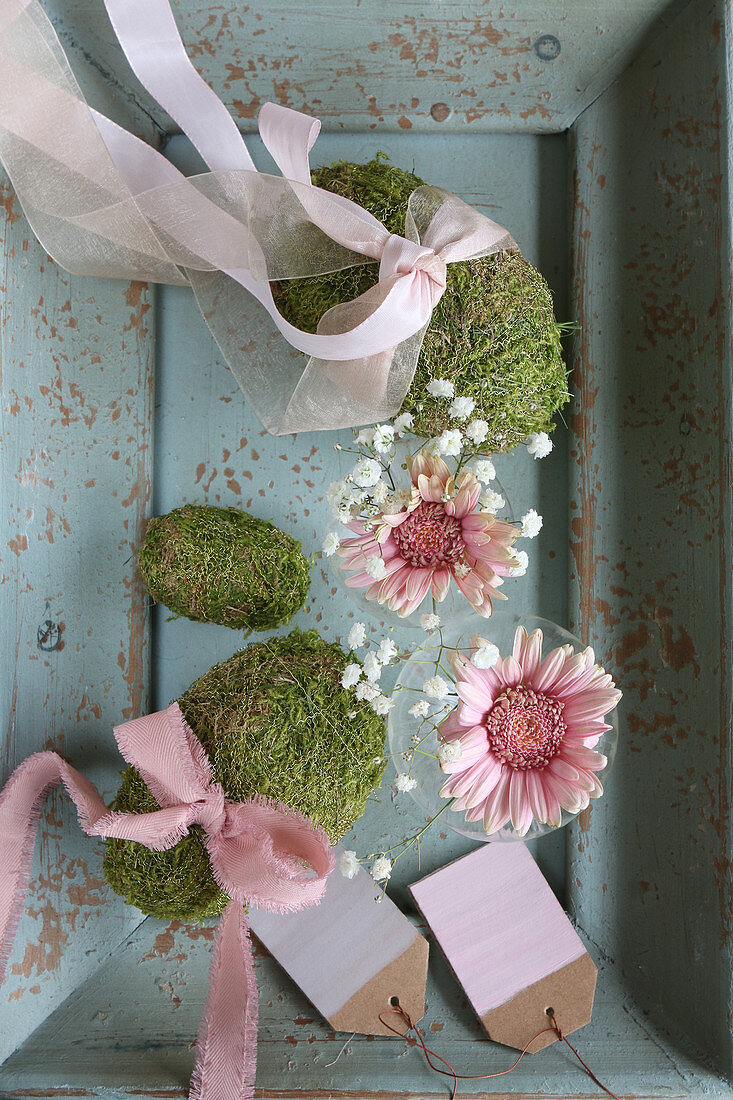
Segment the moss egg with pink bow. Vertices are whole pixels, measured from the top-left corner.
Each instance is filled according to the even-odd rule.
[[[454,383],[455,393],[474,400],[473,415],[489,423],[488,451],[506,451],[525,441],[532,433],[551,432],[555,415],[569,400],[566,369],[562,360],[561,329],[555,318],[551,292],[542,274],[516,249],[507,249],[485,257],[449,264],[446,291],[434,310],[425,335],[415,374],[401,411],[412,413],[414,433],[428,438],[452,426],[448,402],[427,392],[427,385],[436,378]],[[313,184],[355,202],[377,218],[391,233],[403,235],[410,194],[425,182],[416,175],[392,165],[380,154],[367,164],[341,162],[312,171]],[[378,264],[361,264],[331,274],[271,284],[276,305],[289,322],[304,331],[315,332],[321,316],[331,307],[354,299],[378,282]]]
[[[178,700],[182,715],[209,755],[215,781],[220,782],[228,799],[241,802],[258,794],[276,800],[301,813],[323,828],[333,843],[342,837],[363,813],[368,796],[380,784],[384,768],[385,721],[340,684],[349,657],[335,644],[326,642],[316,631],[294,633],[253,644],[212,668],[189,687]],[[138,909],[160,918],[188,921],[217,916],[228,901],[213,877],[203,829],[195,824],[185,838],[168,851],[152,851],[136,841],[108,840],[103,871],[113,889]],[[138,771],[128,766],[114,804],[116,811],[151,812],[159,807]]]

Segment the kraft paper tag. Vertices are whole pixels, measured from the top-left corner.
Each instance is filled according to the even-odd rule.
[[[409,890],[491,1040],[522,1050],[532,1037],[551,1024],[545,1011],[551,1007],[559,1026],[568,1035],[591,1020],[597,970],[576,932],[523,842],[491,842],[412,885]],[[535,1040],[531,1049],[533,1053],[558,1040],[551,1032]]]
[[[274,914],[252,908],[248,918],[253,932],[336,1031],[374,1035],[393,1035],[379,1020],[379,1013],[392,1007],[391,999],[396,997],[415,1022],[424,1016],[429,944],[386,895],[379,904],[374,900],[377,887],[367,872],[360,868],[352,880],[341,875],[337,869],[329,876],[326,892],[320,904],[290,914]],[[405,1030],[398,1015],[388,1016],[391,1026]],[[339,845],[335,850],[337,865],[341,849]]]

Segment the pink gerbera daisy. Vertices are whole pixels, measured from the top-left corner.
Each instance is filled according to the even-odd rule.
[[[354,573],[345,580],[349,587],[367,588],[366,597],[386,605],[403,617],[412,613],[430,591],[437,602],[445,599],[452,579],[477,612],[487,617],[492,613],[491,597],[506,598],[496,590],[518,564],[510,549],[519,532],[516,527],[478,510],[481,486],[474,474],[465,469],[455,480],[442,458],[420,452],[406,459],[412,482],[409,499],[401,509],[392,514],[385,510],[377,516],[352,521],[348,526],[355,536],[342,541],[339,551],[345,571]],[[377,558],[382,558],[383,566],[374,569]]]
[[[520,836],[526,835],[533,821],[559,827],[563,809],[575,815],[604,792],[596,774],[608,764],[605,756],[594,750],[603,732],[611,728],[603,720],[622,698],[611,677],[596,662],[592,648],[576,654],[571,644],[554,649],[542,660],[542,631],[537,629],[529,636],[523,627],[516,629],[513,654],[487,669],[476,668],[466,656],[457,653],[453,660],[459,703],[439,727],[442,741],[461,743],[460,759],[440,765],[451,776],[442,786],[440,796],[454,799],[453,809],[464,810],[467,821],[482,820],[486,834],[493,834],[509,822]]]

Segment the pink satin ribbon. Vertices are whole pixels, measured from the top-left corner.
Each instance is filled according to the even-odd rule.
[[[81,826],[88,835],[136,841],[155,851],[171,848],[196,824],[203,828],[214,878],[230,899],[218,924],[213,947],[207,999],[197,1041],[197,1056],[191,1082],[190,1100],[248,1100],[254,1095],[257,1031],[257,990],[244,905],[251,904],[271,911],[288,912],[318,903],[334,864],[327,835],[305,817],[273,801],[257,797],[240,803],[228,801],[220,784],[214,782],[209,759],[175,703],[166,709],[115,728],[119,749],[126,761],[137,769],[162,808],[146,814],[110,812],[92,783],[53,751],[34,754],[14,771],[0,796],[0,983],[4,978],[29,879],[37,825],[43,802],[50,790],[62,783],[76,806]]]
[[[53,257],[72,272],[176,283],[189,282],[215,339],[260,419],[274,433],[345,426],[381,420],[397,412],[412,380],[423,333],[446,286],[446,265],[515,246],[506,230],[447,192],[422,186],[412,194],[404,236],[394,235],[358,204],[311,186],[309,155],[320,129],[320,121],[270,102],[259,110],[259,134],[283,177],[258,174],[234,119],[189,61],[168,0],[104,0],[126,58],[141,82],[186,133],[210,170],[188,180],[157,151],[86,105],[55,33],[35,0],[0,0],[0,154],[36,234]],[[314,334],[295,328],[277,311],[269,281],[322,274],[371,261],[379,262],[379,284],[359,298],[328,310]],[[242,332],[243,294],[255,297],[269,316],[269,325],[250,320],[254,333]],[[270,348],[272,329],[309,358],[304,369],[294,368],[288,353]],[[320,230],[324,237],[315,248],[313,230]]]

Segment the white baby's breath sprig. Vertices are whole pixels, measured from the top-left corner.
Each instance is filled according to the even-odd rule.
[[[463,440],[462,435],[459,429],[446,429],[442,433],[437,442],[440,454],[451,456],[456,456],[460,454],[463,446]]]
[[[428,393],[433,397],[446,398],[452,398],[454,394],[454,385],[451,381],[444,379],[433,379],[426,387]]]
[[[355,850],[343,850],[340,855],[339,862],[339,869],[341,874],[348,879],[353,879],[359,870],[359,861]]]
[[[392,699],[382,693],[378,693],[370,702],[370,704],[375,713],[381,716],[385,716],[392,708],[394,704]]]
[[[362,488],[368,488],[375,485],[380,478],[382,473],[382,465],[375,459],[363,457],[355,465],[351,474],[351,478],[356,485]]]
[[[389,452],[394,443],[395,435],[395,430],[392,424],[385,423],[377,426],[374,430],[373,445],[375,451],[381,454],[385,454]]]
[[[551,452],[553,448],[553,444],[547,432],[540,432],[538,433],[531,433],[526,444],[528,452],[536,459],[541,459],[547,457]]]
[[[520,533],[521,537],[532,539],[538,535],[543,525],[543,517],[532,507],[522,516]]]
[[[365,566],[365,572],[370,576],[376,580],[381,580],[385,578],[387,574],[386,564],[381,556],[376,555],[369,558]]]
[[[408,412],[404,412],[397,416],[393,422],[394,431],[396,436],[399,437],[402,435],[412,427],[414,419],[412,414]]]
[[[363,660],[363,669],[368,681],[375,684],[380,678],[382,670],[382,665],[375,653],[370,651]]]
[[[374,860],[371,871],[372,878],[377,882],[385,881],[390,878],[392,870],[392,861],[385,856],[381,856]]]
[[[463,750],[459,740],[454,742],[441,742],[437,748],[436,755],[441,766],[445,764],[456,762],[461,759]]]
[[[482,419],[475,419],[468,424],[465,430],[466,436],[473,444],[477,446],[484,442],[488,436],[489,430],[488,422]]]
[[[449,413],[454,419],[465,420],[471,415],[475,406],[475,402],[473,398],[465,396],[454,398],[449,408]]]
[[[430,711],[431,703],[426,699],[420,700],[412,705],[409,709],[408,713],[412,716],[418,718],[423,718],[427,717]]]
[[[366,680],[361,680],[356,686],[355,692],[357,700],[371,703],[382,694],[376,685]]]
[[[427,632],[431,632],[439,628],[441,621],[439,615],[433,612],[420,615],[420,625],[423,630]]]
[[[350,629],[347,639],[350,650],[355,650],[364,646],[366,638],[366,625],[362,622],[355,622]]]
[[[340,536],[334,531],[327,533],[322,542],[322,552],[328,557],[334,556],[340,545]]]
[[[524,576],[527,571],[529,563],[529,557],[526,551],[513,551],[514,555],[515,563],[508,571],[507,575],[511,577],[517,577]]]
[[[493,463],[490,459],[484,458],[476,461],[473,468],[473,472],[479,481],[486,484],[496,479],[496,470]]]
[[[417,787],[417,780],[405,773],[398,773],[396,777],[396,788],[398,792],[409,792]]]
[[[450,686],[448,682],[438,674],[426,680],[423,686],[423,691],[428,698],[438,700],[443,700],[450,694]]]
[[[341,681],[342,688],[349,689],[355,686],[361,678],[362,670],[361,666],[357,663],[352,662],[346,666],[342,674]]]
[[[336,507],[339,503],[349,491],[349,487],[346,480],[342,479],[330,483],[326,491],[326,499],[329,505]]]
[[[474,651],[471,657],[471,662],[476,668],[483,669],[487,669],[493,667],[499,660],[501,655],[497,646],[489,640],[475,633],[471,638],[471,645]]]
[[[483,511],[491,514],[496,515],[501,508],[505,506],[505,500],[502,494],[491,489],[487,489],[481,494],[480,501],[480,506]]]
[[[390,661],[397,657],[399,652],[397,647],[391,639],[386,638],[381,641],[377,651],[377,659],[384,665],[388,665]]]

